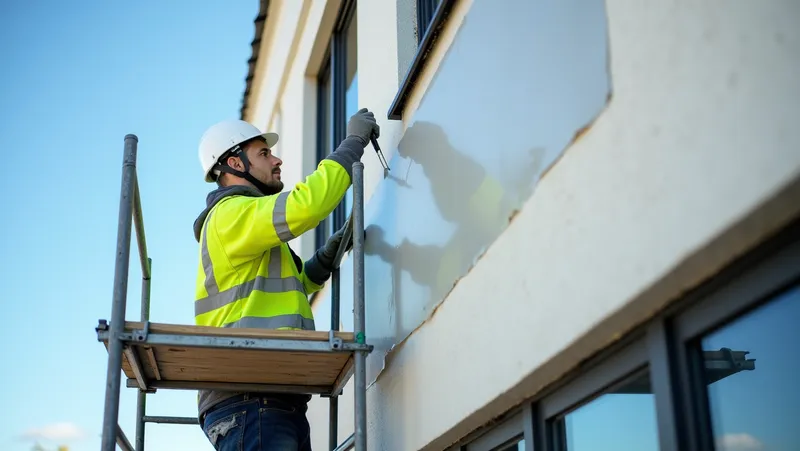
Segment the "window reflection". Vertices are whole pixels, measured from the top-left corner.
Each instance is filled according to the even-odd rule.
[[[567,414],[560,426],[561,442],[565,445],[562,449],[572,451],[659,451],[654,394],[651,388],[649,372],[644,372],[628,380],[590,402]]]
[[[800,342],[800,330],[797,323],[800,318],[800,290],[796,287],[766,305],[708,336],[702,342],[706,362],[709,405],[715,442],[717,451],[768,450],[800,450],[800,430],[797,426],[800,413],[800,392],[796,383],[800,370],[796,347]]]

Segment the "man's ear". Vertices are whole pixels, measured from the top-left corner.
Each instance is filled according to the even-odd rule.
[[[229,156],[226,160],[226,164],[232,168],[239,171],[243,171],[244,167],[240,158],[233,156]]]

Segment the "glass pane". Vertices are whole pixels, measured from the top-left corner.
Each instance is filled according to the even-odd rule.
[[[332,152],[333,114],[333,107],[331,83],[331,66],[330,59],[320,75],[319,83],[318,100],[320,126],[318,140],[317,161],[321,161],[326,156]],[[332,222],[332,215],[330,215],[315,228],[315,249],[322,247],[328,239]],[[319,316],[329,318],[332,292],[328,289],[317,295],[321,298],[314,302],[319,303],[318,312],[325,312]],[[316,324],[317,330],[330,330],[330,321],[321,321],[317,319]]]
[[[345,117],[343,118],[346,127],[346,121],[359,109],[358,100],[358,75],[357,70],[358,66],[357,25],[357,14],[354,12],[345,32],[346,34],[346,53],[347,57],[346,62],[345,99]],[[352,207],[352,187],[347,192],[344,200],[345,208],[345,217],[348,216]]]
[[[320,119],[322,126],[320,129],[318,156],[317,160],[320,161],[326,156],[332,152],[333,112],[333,107],[331,83],[331,65],[329,61],[319,81],[319,99]],[[316,247],[318,248],[322,246],[330,235],[329,230],[331,227],[331,216],[323,222],[316,228]]]
[[[564,436],[565,448],[569,451],[655,451],[659,449],[654,395],[651,388],[649,371],[630,380],[566,415]]]
[[[800,288],[796,287],[766,305],[708,336],[701,342],[706,359],[708,393],[713,432],[717,450],[800,450],[800,419],[800,391],[797,386],[800,364],[795,346],[800,345],[800,330],[797,323],[800,318]]]

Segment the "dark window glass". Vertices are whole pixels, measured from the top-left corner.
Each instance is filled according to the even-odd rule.
[[[561,448],[570,451],[659,451],[655,404],[655,399],[651,388],[649,372],[644,372],[607,391],[598,397],[567,414],[556,429],[561,436],[556,440],[566,445]]]
[[[333,107],[331,83],[331,67],[329,59],[325,67],[321,72],[318,82],[318,119],[319,123],[318,136],[317,158],[318,162],[323,159],[332,152],[333,114]],[[316,229],[315,242],[317,248],[321,247],[330,235],[329,231],[332,221],[330,217],[321,222]]]
[[[524,438],[512,444],[507,444],[493,450],[494,451],[525,451],[525,443]]]
[[[704,338],[702,344],[705,360],[711,421],[717,451],[800,450],[800,390],[798,386],[800,375],[800,362],[797,351],[800,344],[800,288],[796,287],[779,296],[774,300]]]
[[[345,87],[345,115],[341,119],[343,122],[342,126],[346,131],[346,124],[350,117],[359,109],[358,100],[358,68],[357,61],[358,57],[357,48],[357,16],[354,12],[352,18],[344,31],[345,35],[347,51]],[[347,192],[344,200],[345,210],[345,218],[349,215],[352,207],[352,186]]]
[[[418,43],[421,42],[433,18],[435,12],[441,0],[417,0],[417,27],[418,25],[417,37]]]

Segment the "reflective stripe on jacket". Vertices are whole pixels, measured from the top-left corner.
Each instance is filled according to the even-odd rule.
[[[316,329],[307,296],[319,290],[323,281],[315,282],[306,275],[303,263],[285,243],[306,232],[313,229],[334,210],[351,184],[350,173],[336,159],[326,159],[319,164],[317,170],[290,190],[276,195],[264,196],[253,188],[241,186],[232,186],[219,189],[209,195],[208,206],[195,223],[195,234],[200,243],[199,260],[195,293],[195,321],[197,325],[221,327],[248,327],[278,329]]]

